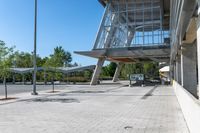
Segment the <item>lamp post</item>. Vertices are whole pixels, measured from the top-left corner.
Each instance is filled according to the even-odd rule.
[[[36,53],[37,55],[36,51],[37,52],[36,50],[37,46],[36,48],[37,42],[37,0],[35,0],[35,10],[34,25],[34,44],[33,59],[33,65],[34,69],[33,76],[33,92],[30,94],[34,95],[38,95],[38,93],[36,91],[36,75],[37,71],[36,58]]]

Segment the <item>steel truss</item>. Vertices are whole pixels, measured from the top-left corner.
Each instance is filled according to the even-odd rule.
[[[169,29],[165,29],[163,26],[163,9],[161,0],[109,0],[106,6],[104,15],[97,36],[95,44],[93,48],[94,49],[116,48],[131,47],[151,46],[160,45],[165,45],[169,43]]]

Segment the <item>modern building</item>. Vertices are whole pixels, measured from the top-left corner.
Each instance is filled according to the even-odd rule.
[[[116,72],[114,76],[113,81],[117,81],[121,67],[123,63],[138,62],[143,62],[147,61],[152,60],[159,62],[165,62],[169,63],[170,57],[170,42],[169,38],[170,22],[170,0],[99,0],[101,4],[105,7],[105,12],[102,19],[93,49],[90,51],[75,52],[75,53],[92,57],[98,58],[98,63],[91,82],[92,86],[96,84],[105,60],[116,62],[118,65]]]
[[[105,11],[97,34],[95,43],[91,51],[87,51],[75,52],[75,53],[91,57],[97,58],[98,60],[91,83],[92,86],[96,84],[105,60],[116,62],[118,65],[114,76],[113,81],[117,80],[122,64],[132,62],[142,62],[151,60],[164,63],[170,66],[170,73],[177,96],[189,128],[191,132],[200,132],[200,111],[199,94],[200,64],[200,16],[199,18],[200,10],[200,0],[98,0],[105,7]]]

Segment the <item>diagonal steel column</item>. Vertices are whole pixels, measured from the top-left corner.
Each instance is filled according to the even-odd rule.
[[[93,48],[93,49],[97,49],[98,47],[98,42],[99,42],[101,37],[101,33],[104,29],[104,25],[107,17],[107,15],[109,11],[109,5],[111,4],[107,4],[105,9],[104,14],[102,18],[100,26],[98,30],[98,32],[96,36],[96,40],[94,45]]]
[[[105,39],[104,48],[109,48],[113,46],[111,46],[112,44],[112,40],[115,33],[117,29],[117,27],[115,26],[117,22],[118,18],[118,16],[114,16],[111,23],[110,29],[106,38]]]
[[[113,82],[115,82],[119,81],[119,78],[120,72],[122,68],[123,64],[122,63],[118,63],[115,73],[113,78]]]
[[[131,33],[128,35],[127,42],[127,47],[130,47],[131,45],[131,43],[134,37],[135,33],[135,31],[133,30],[129,32]]]
[[[105,61],[105,58],[99,58],[99,60],[98,61],[94,72],[93,75],[90,85],[96,85],[100,75],[101,71],[102,68]]]

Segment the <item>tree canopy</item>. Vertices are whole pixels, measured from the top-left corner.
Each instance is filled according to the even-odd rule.
[[[8,74],[9,71],[8,70],[11,66],[12,65],[10,59],[9,61],[9,57],[13,52],[14,47],[8,48],[10,47],[6,47],[6,46],[5,42],[4,42],[0,40],[0,71],[1,69],[0,73],[0,77],[3,78],[5,78]]]
[[[124,64],[121,71],[120,77],[125,78],[123,79],[127,79],[128,78],[130,74],[146,74],[144,75],[148,78],[154,78],[159,76],[159,64],[157,62],[153,62],[153,61],[151,62],[140,63],[128,64]],[[111,63],[104,67],[102,69],[101,77],[113,77],[114,74],[117,66],[117,64],[112,62]]]
[[[5,78],[6,75],[10,77],[8,69],[12,67],[21,68],[29,68],[33,67],[33,53],[14,51],[16,47],[7,47],[5,42],[1,41],[0,42],[0,79]],[[75,62],[76,63],[71,64],[72,60],[72,57],[70,52],[66,51],[63,47],[59,46],[57,46],[54,50],[53,54],[43,58],[38,55],[36,57],[37,63],[37,67],[51,67],[53,68],[66,66],[67,67],[71,67],[76,66],[79,64]],[[42,79],[43,77],[43,72],[38,72],[37,75],[37,79]],[[31,79],[32,78],[32,74],[30,73],[26,74],[25,75],[27,79]],[[20,80],[20,76],[19,74],[15,74],[16,78]],[[58,76],[61,77],[61,75]]]
[[[61,67],[69,65],[69,63],[73,62],[72,61],[71,53],[67,51],[66,51],[61,47],[63,46],[56,46],[58,47],[54,48],[54,53],[51,55],[50,56],[47,60],[45,64],[47,65],[45,66],[60,67]]]

